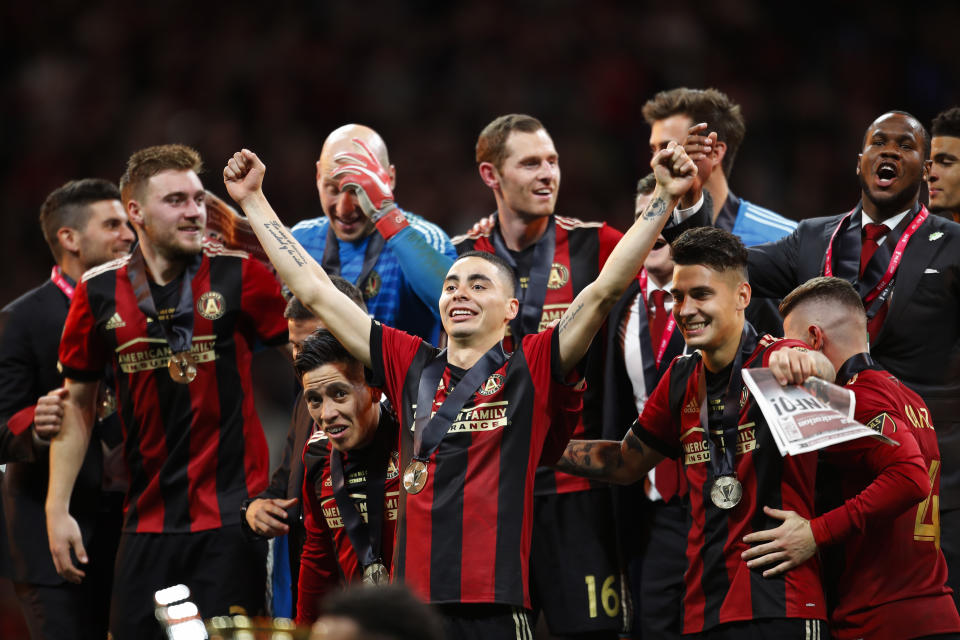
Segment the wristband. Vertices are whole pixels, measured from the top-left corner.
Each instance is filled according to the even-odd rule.
[[[399,208],[394,208],[374,221],[375,226],[384,239],[387,240],[409,225],[408,221]]]

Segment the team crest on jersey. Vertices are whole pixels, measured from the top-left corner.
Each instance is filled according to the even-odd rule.
[[[214,291],[209,291],[202,294],[199,298],[197,304],[197,310],[200,315],[206,319],[211,321],[216,320],[224,315],[225,305],[225,301],[223,295]]]
[[[365,299],[369,299],[375,296],[380,292],[382,284],[382,277],[375,271],[371,271],[365,282],[363,290],[363,295]]]
[[[559,263],[554,262],[551,266],[551,270],[548,280],[547,287],[551,289],[559,289],[566,285],[569,280],[570,275],[567,267]]]
[[[887,434],[896,432],[896,422],[885,412],[875,417],[866,424],[867,427],[881,434]]]
[[[399,452],[396,451],[391,452],[388,464],[386,479],[391,480],[399,477]]]
[[[495,394],[502,388],[504,381],[504,376],[498,373],[494,373],[482,384],[477,392],[484,396],[490,396]]]

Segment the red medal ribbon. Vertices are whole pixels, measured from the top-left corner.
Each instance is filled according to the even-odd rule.
[[[674,315],[670,312],[661,339],[660,344],[655,355],[655,365],[658,370],[668,346],[671,340],[676,324]],[[647,298],[647,273],[645,269],[642,269],[638,278],[640,286],[643,303],[643,309],[646,310],[648,305]]]
[[[878,283],[868,292],[863,301],[868,304],[878,297],[886,288],[893,278],[901,262],[904,249],[911,237],[927,218],[929,213],[925,206],[921,205],[920,210],[899,239],[891,257],[890,262],[884,275]],[[834,241],[839,231],[854,212],[854,210],[845,215],[833,232],[827,249],[824,268],[824,275],[829,277],[833,275],[832,268],[832,252]]]
[[[67,296],[68,300],[72,300],[75,291],[75,287],[71,285],[67,281],[60,268],[61,267],[55,265],[51,272],[50,280]]]

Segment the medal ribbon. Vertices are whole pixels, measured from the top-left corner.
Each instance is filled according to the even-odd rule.
[[[499,230],[499,221],[495,226],[491,236],[496,255],[504,259],[514,270],[517,275],[517,294],[520,304],[519,314],[510,322],[511,335],[514,349],[518,348],[524,335],[538,333],[555,249],[555,219],[550,215],[547,229],[535,246],[532,264],[526,289],[519,286],[520,275],[516,261],[506,245]]]
[[[655,357],[655,365],[658,370],[672,337],[676,324],[675,318],[671,312],[668,318]],[[640,286],[644,309],[648,308],[647,295],[647,272],[643,268],[638,278]]]
[[[874,300],[878,300],[878,304],[871,306],[871,312],[867,315],[872,318],[879,308],[890,295],[892,288],[891,284],[902,259],[904,249],[912,236],[930,214],[924,205],[920,205],[920,209],[907,228],[901,235],[894,249],[885,273],[877,284],[863,296],[865,306],[870,305]],[[824,267],[824,276],[833,276],[832,260],[834,242],[839,231],[858,209],[856,208],[843,217],[832,233],[827,249]]]
[[[355,283],[361,292],[365,291],[366,281],[378,261],[386,241],[380,233],[375,231],[369,237],[360,274]],[[321,264],[328,274],[341,275],[341,266],[339,252],[339,242],[332,229],[328,226],[325,246]]]
[[[55,265],[52,269],[50,279],[66,296],[71,302],[76,288],[68,282],[67,278],[60,268],[61,267]]]
[[[388,430],[378,428],[375,438],[368,451],[363,466],[366,472],[365,498],[368,520],[364,521],[346,486],[342,452],[332,448],[330,454],[330,470],[334,497],[349,539],[363,568],[382,561],[381,551],[382,543],[382,525],[384,513],[384,497],[389,449],[380,433]],[[351,452],[352,456],[361,452]]]
[[[837,384],[844,385],[860,372],[869,369],[874,369],[878,370],[882,369],[872,358],[869,353],[862,352],[853,356],[846,360],[838,371],[835,379]]]
[[[735,476],[735,452],[738,432],[740,408],[740,398],[743,386],[741,371],[745,353],[752,353],[756,346],[757,334],[751,325],[745,322],[737,353],[731,367],[724,398],[723,412],[720,418],[709,419],[709,399],[706,392],[706,370],[704,364],[704,371],[699,380],[699,395],[703,398],[700,410],[700,422],[705,431],[705,440],[710,456],[711,467],[715,478],[723,476]],[[722,460],[717,454],[717,446],[712,437],[711,424],[719,427],[724,450]]]
[[[413,458],[425,463],[437,448],[458,414],[483,383],[506,362],[507,358],[503,351],[501,343],[497,343],[474,364],[446,398],[435,414],[431,418],[431,413],[437,389],[447,364],[446,351],[442,351],[424,370],[419,383],[414,428],[414,445]]]
[[[137,302],[138,307],[148,318],[152,318],[159,327],[173,354],[190,351],[192,345],[193,323],[194,319],[193,310],[192,280],[202,263],[202,253],[197,254],[187,265],[182,277],[180,296],[174,315],[169,321],[160,321],[155,307],[146,273],[146,266],[139,244],[133,251],[127,266],[128,274]]]

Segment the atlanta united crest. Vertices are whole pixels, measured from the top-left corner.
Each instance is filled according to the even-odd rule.
[[[363,295],[365,299],[369,299],[375,296],[380,292],[382,284],[382,279],[376,271],[371,271],[365,282],[363,290]]]
[[[206,319],[211,321],[216,320],[224,315],[225,305],[225,301],[223,295],[214,291],[209,291],[202,294],[197,301],[197,310],[200,315]]]
[[[494,373],[482,384],[477,392],[484,396],[490,396],[495,394],[502,388],[504,380],[504,376],[498,373]]]
[[[554,262],[551,266],[551,270],[548,280],[547,287],[551,289],[559,289],[566,285],[569,280],[569,271],[566,266]]]

